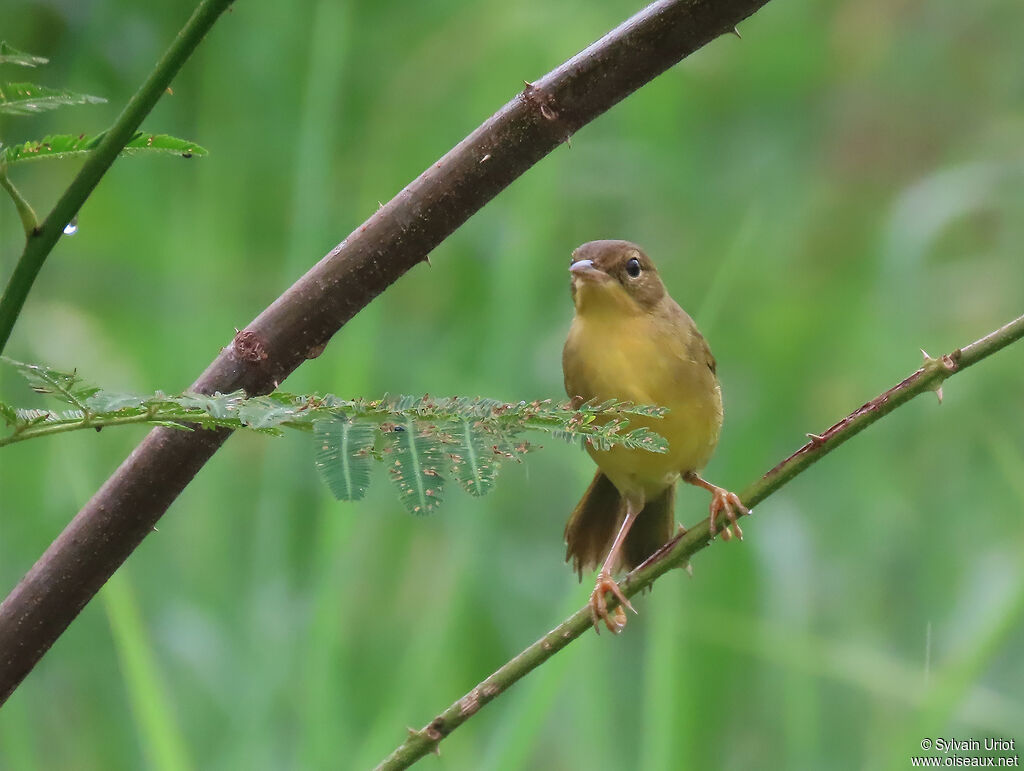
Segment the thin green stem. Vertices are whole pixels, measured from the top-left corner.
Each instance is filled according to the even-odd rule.
[[[812,440],[744,490],[740,497],[749,508],[758,504],[822,457],[884,416],[916,396],[927,391],[940,392],[943,381],[961,370],[978,362],[1024,336],[1023,316],[981,339],[939,358],[926,357],[924,366],[893,387],[861,407],[820,435],[810,435]],[[485,705],[586,632],[592,625],[590,606],[585,606],[509,661],[418,731],[409,730],[409,737],[377,767],[377,771],[390,771],[407,768],[428,753],[437,751],[440,742]],[[624,578],[620,585],[627,598],[637,594],[670,570],[686,565],[692,556],[712,543],[714,539],[709,530],[709,523],[706,519],[668,542],[643,564]],[[609,608],[618,604],[609,593]]]
[[[233,0],[202,0],[190,18],[145,81],[126,106],[42,224],[29,230],[25,247],[0,300],[0,353],[4,349],[30,290],[44,263],[66,227],[92,192],[186,61],[219,17],[231,4]]]
[[[0,447],[35,438],[91,428],[96,429],[114,426],[158,422],[161,418],[145,413],[141,414],[119,417],[110,417],[88,416],[72,421],[53,423],[42,423],[24,428],[4,437],[0,437]],[[182,420],[179,416],[174,420]]]
[[[8,193],[11,197],[19,214],[27,239],[31,237],[38,224],[37,216],[31,206],[8,178],[6,164],[0,159],[0,184]]]

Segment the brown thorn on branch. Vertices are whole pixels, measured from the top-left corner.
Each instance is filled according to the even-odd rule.
[[[555,96],[530,81],[524,81],[525,86],[522,95],[524,102],[536,110],[545,121],[552,123],[561,123],[559,112],[556,108]],[[571,131],[565,129],[561,141],[571,145]]]
[[[801,447],[770,471],[766,476],[776,472],[780,468],[794,459],[817,449],[835,434],[870,413],[880,410],[886,412],[892,408],[886,407],[891,399],[901,396],[923,379],[928,379],[928,383],[922,389],[936,392],[940,405],[942,401],[942,382],[960,368],[962,349],[958,348],[949,354],[945,354],[940,357],[932,357],[925,351],[921,349],[924,362],[923,366],[899,383],[868,402],[833,425],[822,434],[805,434],[812,440]]]
[[[258,333],[249,329],[239,331],[236,327],[233,342],[234,350],[243,361],[254,362],[260,362],[268,358],[268,354],[265,347],[263,340]]]

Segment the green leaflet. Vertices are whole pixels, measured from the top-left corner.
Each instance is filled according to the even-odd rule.
[[[26,115],[50,110],[69,105],[106,103],[106,99],[90,95],[77,93],[60,89],[53,89],[35,84],[34,83],[7,83],[0,85],[0,113],[19,115]]]
[[[137,410],[146,404],[148,398],[137,395],[101,390],[86,399],[85,404],[94,413],[113,413],[128,409]]]
[[[376,433],[376,426],[368,423],[358,423],[342,418],[318,421],[314,427],[314,434],[317,445],[315,464],[322,478],[335,497],[340,500],[353,501],[363,499],[370,482],[370,461]]]
[[[240,407],[245,398],[244,391],[239,390],[228,394],[216,393],[212,395],[193,393],[187,393],[181,396],[168,399],[188,409],[201,409],[211,417],[217,419],[238,419]]]
[[[410,513],[417,515],[426,515],[437,509],[443,500],[443,479],[441,472],[444,457],[438,439],[416,424],[412,417],[408,417],[389,434],[390,441],[389,474],[393,483],[399,491],[400,499]]]
[[[451,435],[453,443],[446,448],[449,457],[451,473],[465,491],[476,497],[483,496],[492,489],[500,469],[500,458],[496,451],[494,440],[476,430],[472,421],[464,419],[455,425]]]
[[[15,48],[5,41],[0,41],[0,64],[12,64],[30,67],[48,63],[47,58],[26,53]]]
[[[94,135],[50,135],[41,140],[33,140],[20,144],[3,147],[3,160],[9,165],[33,160],[62,159],[84,156],[93,150],[103,139],[105,132]],[[169,154],[188,158],[208,156],[207,150],[193,142],[163,134],[157,135],[138,131],[121,151],[121,155],[154,154]]]
[[[88,385],[74,372],[69,373],[17,361],[1,355],[0,360],[16,369],[28,382],[36,393],[52,395],[86,412],[85,402],[101,390],[94,386]]]
[[[299,408],[293,404],[286,404],[268,396],[261,396],[243,399],[238,410],[238,415],[243,424],[254,429],[270,429],[279,427],[287,422],[294,421],[300,416]]]

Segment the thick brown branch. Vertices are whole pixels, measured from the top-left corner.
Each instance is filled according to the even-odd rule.
[[[250,394],[268,393],[306,358],[315,356],[339,328],[497,194],[571,134],[684,57],[747,18],[768,0],[664,0],[654,3],[566,63],[529,86],[367,220],[245,328],[245,350],[236,343],[225,349],[191,388],[208,393],[244,388]],[[151,432],[48,549],[0,607],[0,699],[4,701],[100,587],[139,544],[186,485],[225,440],[227,432],[183,432],[159,428]]]
[[[938,391],[946,378],[1024,337],[1024,320],[1024,315],[974,343],[934,360],[927,356],[923,367],[861,407],[804,446],[744,490],[740,497],[749,508],[754,507],[816,461],[882,417],[919,394],[929,391]],[[408,767],[428,753],[437,751],[440,741],[465,722],[485,704],[497,697],[593,626],[589,605],[582,608],[508,662],[418,731],[410,730],[408,738],[378,766],[376,771],[394,771]],[[628,598],[647,588],[661,576],[675,568],[688,565],[689,558],[713,542],[706,519],[684,533],[672,539],[640,566],[624,578],[619,586]],[[609,607],[614,608],[619,603],[609,594]]]

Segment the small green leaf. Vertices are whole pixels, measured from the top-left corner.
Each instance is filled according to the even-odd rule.
[[[86,384],[75,372],[67,373],[37,365],[24,363],[2,356],[0,360],[16,369],[28,382],[30,386],[35,392],[54,396],[82,410],[86,410],[85,402],[100,390],[96,387]]]
[[[660,435],[646,428],[641,427],[633,430],[622,436],[622,442],[623,446],[633,449],[640,449],[655,453],[663,454],[668,452],[668,442]]]
[[[150,425],[157,426],[189,432],[194,431],[194,429],[189,425],[174,421],[164,420],[155,420],[150,423]]]
[[[336,418],[317,422],[314,427],[314,434],[317,445],[315,464],[325,482],[338,500],[352,501],[363,499],[370,482],[370,453],[376,436],[376,427],[371,424]]]
[[[27,409],[17,408],[15,411],[17,423],[23,427],[34,425],[43,422],[54,420],[56,417],[52,412],[40,409]]]
[[[19,50],[10,45],[5,41],[0,41],[0,64],[13,64],[22,66],[33,67],[48,63],[47,58],[26,53]]]
[[[143,153],[159,153],[177,155],[187,158],[207,156],[209,154],[207,150],[193,142],[164,134],[152,134],[138,131],[122,150],[122,155],[133,155]]]
[[[571,445],[575,445],[581,448],[585,447],[585,437],[579,434],[567,431],[559,430],[552,430],[551,435]]]
[[[240,405],[245,401],[245,391],[238,390],[227,394],[217,392],[212,395],[193,393],[186,393],[179,397],[167,399],[186,408],[202,410],[214,419],[238,421]]]
[[[7,83],[0,86],[0,113],[23,115],[37,113],[69,105],[105,103],[106,99],[99,97],[46,87],[30,83]]]
[[[113,413],[128,409],[137,410],[143,406],[147,400],[143,397],[131,394],[100,390],[86,399],[85,404],[90,410],[96,413]]]
[[[437,509],[443,500],[443,479],[441,472],[443,453],[437,439],[417,426],[412,418],[408,417],[402,425],[396,426],[390,436],[393,443],[391,449],[390,476],[400,493],[400,499],[410,513],[417,515],[426,515]]]
[[[20,144],[3,147],[3,158],[8,165],[27,161],[53,159],[59,160],[87,155],[100,143],[106,132],[94,135],[50,135],[41,140],[33,140]],[[187,158],[208,156],[208,150],[192,142],[167,135],[155,135],[138,131],[122,150],[121,155],[154,154],[169,154]]]
[[[275,428],[286,422],[294,420],[297,415],[297,408],[280,402],[276,399],[265,396],[248,398],[242,402],[237,416],[245,426],[258,430]]]
[[[500,469],[500,459],[494,448],[495,443],[485,434],[475,430],[472,421],[463,419],[457,424],[452,434],[454,445],[447,448],[452,474],[463,489],[470,494],[477,497],[485,495],[493,486]]]

